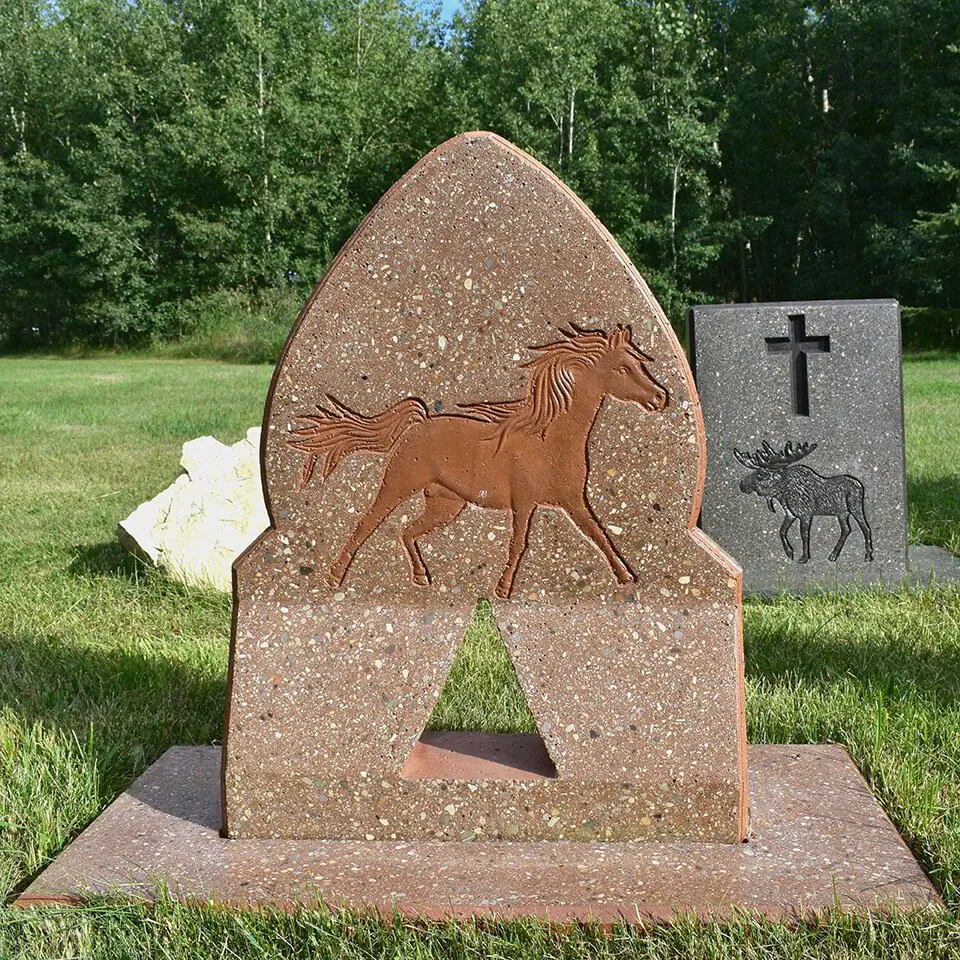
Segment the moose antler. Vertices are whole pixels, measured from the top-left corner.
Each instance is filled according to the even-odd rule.
[[[780,467],[799,461],[814,451],[817,447],[816,443],[800,443],[795,446],[792,442],[787,442],[781,451],[776,450],[765,440],[761,448],[750,454],[734,449],[735,459],[744,466],[753,469]]]

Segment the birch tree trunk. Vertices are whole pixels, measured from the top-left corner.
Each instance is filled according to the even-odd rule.
[[[264,260],[265,262],[272,246],[272,234],[270,208],[270,186],[269,167],[266,148],[266,87],[264,53],[264,17],[266,0],[257,0],[257,98],[256,102],[257,124],[257,132],[262,170],[262,208],[264,239]]]
[[[671,246],[672,262],[674,274],[676,275],[677,265],[676,227],[677,219],[676,215],[680,162],[679,160],[674,164],[673,171],[670,224],[671,232]]]

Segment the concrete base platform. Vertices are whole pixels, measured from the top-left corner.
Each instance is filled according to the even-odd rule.
[[[890,590],[909,589],[921,589],[929,587],[945,587],[960,583],[960,557],[938,546],[928,545],[907,545],[907,572],[904,579],[886,583],[875,583],[867,585],[863,589],[885,588]],[[747,574],[744,586],[745,597],[775,597],[784,592],[790,594],[813,594],[826,590],[841,589],[847,591],[861,589],[855,584],[850,582],[838,586],[827,581],[798,586],[773,589],[765,588],[757,589]]]
[[[844,749],[834,746],[753,746],[750,752],[752,838],[745,844],[712,843],[440,842],[229,840],[220,838],[220,749],[203,747],[173,747],[122,795],[28,887],[16,903],[22,906],[53,902],[76,902],[92,891],[146,899],[162,884],[182,899],[245,906],[288,906],[322,900],[328,904],[432,918],[476,916],[531,916],[557,921],[594,919],[603,922],[667,919],[679,912],[722,917],[734,907],[774,917],[805,915],[836,906],[853,910],[940,905],[936,892],[874,798]]]
[[[910,579],[918,586],[939,585],[947,585],[960,582],[960,558],[941,547],[928,545],[908,545],[908,566]]]

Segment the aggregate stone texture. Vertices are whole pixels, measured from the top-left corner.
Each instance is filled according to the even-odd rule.
[[[79,900],[92,893],[151,898],[160,886],[183,899],[249,906],[315,903],[423,917],[530,916],[553,920],[644,921],[688,913],[723,918],[733,907],[774,917],[810,916],[820,910],[941,907],[936,892],[877,803],[844,749],[834,746],[767,745],[750,747],[751,837],[745,844],[681,841],[646,843],[507,842],[228,840],[218,834],[221,812],[217,784],[219,749],[206,747],[173,747],[122,795],[29,886],[16,903],[21,906]]]
[[[588,209],[546,169],[498,136],[477,132],[449,140],[420,161],[388,192],[344,247],[300,314],[274,375],[262,428],[262,466],[271,526],[235,563],[235,610],[224,770],[225,831],[230,837],[395,840],[620,840],[680,838],[736,842],[744,837],[746,784],[740,569],[696,527],[704,470],[703,426],[690,368],[668,321],[636,269]],[[536,778],[436,779],[403,776],[480,597],[493,598],[493,611],[556,775]]]
[[[743,568],[746,589],[753,593],[804,592],[812,589],[903,582],[907,575],[906,496],[899,305],[891,300],[738,304],[694,307],[689,316],[689,337],[707,435],[707,472],[701,518],[702,529],[732,555]]]

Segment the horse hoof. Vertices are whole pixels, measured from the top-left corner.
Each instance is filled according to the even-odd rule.
[[[625,585],[629,584],[633,584],[637,582],[637,576],[630,571],[626,571],[625,573],[618,573],[617,578],[618,582]]]
[[[331,588],[337,588],[342,586],[345,576],[345,571],[339,573],[334,569],[329,572],[325,579],[327,585]]]
[[[505,586],[499,583],[494,592],[496,597],[500,599],[509,599],[512,589],[512,585]]]
[[[834,562],[838,559],[838,554],[831,554],[828,558],[829,561]]]
[[[428,574],[414,574],[412,578],[415,585],[425,587],[430,585],[430,580]]]
[[[798,561],[798,563],[802,564],[806,564],[808,562],[809,558],[810,557],[801,557]]]

